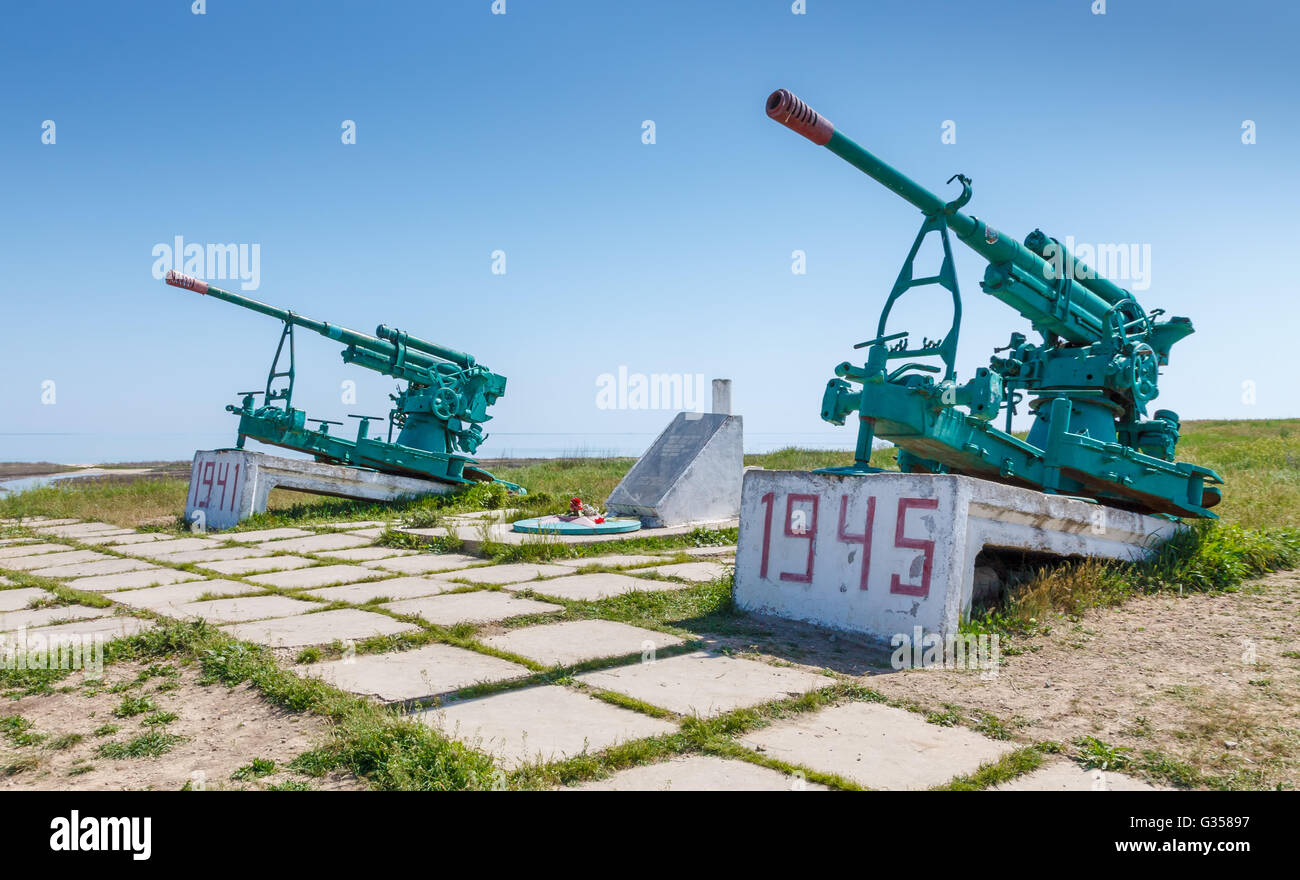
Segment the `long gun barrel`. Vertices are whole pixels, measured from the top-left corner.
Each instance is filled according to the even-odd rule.
[[[991,263],[983,288],[1022,313],[1034,323],[1074,343],[1092,343],[1102,335],[1104,315],[1119,302],[1132,299],[1132,294],[1074,262],[1072,275],[1083,290],[1073,289],[1070,301],[1071,309],[1064,314],[1058,306],[1052,279],[1057,268],[1047,260],[977,218],[957,210],[968,195],[951,203],[932,193],[837,130],[832,123],[786,89],[778,89],[767,98],[766,115],[819,145],[823,146],[921,210],[927,217],[946,212],[948,228],[964,243]],[[1049,254],[1048,245],[1058,246],[1039,231],[1030,236],[1029,244]],[[1055,259],[1064,262],[1069,257],[1057,249]]]
[[[168,285],[206,295],[314,332],[341,343],[368,351],[390,360],[396,357],[398,349],[392,342],[333,324],[312,319],[289,310],[281,309],[212,285],[197,278],[169,270],[164,279]],[[441,348],[382,325],[378,328],[381,336],[401,337],[412,349],[436,356],[428,357],[407,351],[403,359],[406,364],[427,369],[436,369],[440,362],[452,361],[463,366],[473,365],[474,359],[470,356],[444,348],[445,356],[431,350]]]

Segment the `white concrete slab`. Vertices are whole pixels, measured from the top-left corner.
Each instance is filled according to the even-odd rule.
[[[484,643],[494,648],[518,655],[548,666],[573,665],[592,659],[639,654],[649,657],[666,647],[681,644],[684,640],[677,636],[613,621],[596,619],[570,621],[519,628],[483,639]]]
[[[537,761],[552,761],[600,751],[616,744],[643,738],[669,734],[676,730],[676,724],[611,705],[560,686],[551,685],[510,691],[423,712],[418,717],[447,735],[495,755],[507,769]]]
[[[262,550],[252,547],[236,547],[230,548],[215,547],[204,549],[171,553],[165,555],[150,557],[156,561],[169,564],[189,564],[241,560],[269,556],[271,551]]]
[[[60,622],[82,620],[111,616],[115,613],[113,608],[95,608],[77,605],[67,605],[42,608],[0,612],[0,633],[26,628],[30,629],[46,626]]]
[[[418,551],[413,550],[374,546],[366,546],[340,550],[320,552],[318,555],[350,562],[364,562],[397,558],[417,555]]]
[[[370,541],[377,539],[387,530],[386,527],[372,527],[350,531],[345,533],[354,536],[363,537]]]
[[[303,553],[312,554],[368,545],[371,540],[355,535],[332,533],[260,543],[256,546],[268,551],[291,553]]]
[[[59,552],[69,552],[72,548],[65,544],[43,542],[39,543],[24,543],[0,548],[0,560],[40,554],[45,554]]]
[[[364,567],[404,574],[419,574],[457,570],[472,566],[485,564],[486,560],[480,557],[450,553],[448,554],[423,554],[400,558],[379,560],[363,563]]]
[[[148,569],[124,574],[113,574],[78,578],[67,582],[66,586],[74,589],[97,592],[143,588],[200,580],[200,575],[167,568]]]
[[[136,539],[146,537],[140,533],[130,529],[121,529],[77,536],[76,540],[82,544],[97,546],[115,546],[121,544],[137,543]]]
[[[158,567],[142,560],[134,559],[106,558],[96,561],[56,565],[31,571],[34,576],[57,578],[74,578],[113,574],[154,569]]]
[[[894,790],[924,789],[947,782],[957,776],[973,773],[983,764],[994,762],[1016,747],[1011,743],[995,741],[961,727],[944,727],[926,722],[921,715],[881,704],[855,702],[790,717],[741,737],[740,744],[794,765],[839,775],[870,788]]]
[[[595,565],[614,568],[621,568],[642,567],[654,565],[662,565],[665,561],[662,557],[647,555],[623,555],[611,554],[594,557],[585,557],[554,560],[554,564],[576,569]]]
[[[452,626],[459,623],[488,623],[528,614],[538,614],[563,610],[563,606],[515,597],[509,594],[495,591],[477,591],[405,600],[384,604],[384,608],[398,614],[418,616],[429,623],[442,626]]]
[[[459,585],[441,580],[416,576],[390,578],[383,580],[303,591],[303,595],[317,597],[331,602],[340,601],[355,604],[362,604],[379,599],[391,601],[429,596],[460,588]]]
[[[384,573],[353,565],[327,565],[315,567],[253,575],[249,575],[247,579],[255,583],[286,589],[329,586],[385,577]]]
[[[52,593],[40,588],[15,588],[17,589],[0,590],[0,612],[14,611],[27,608],[32,601],[36,601],[55,598]]]
[[[377,699],[386,703],[430,698],[452,693],[468,686],[517,678],[531,674],[527,667],[488,655],[443,644],[434,643],[407,651],[398,651],[379,654],[365,654],[333,661],[294,667],[295,672],[306,677],[315,677],[348,692]]]
[[[320,604],[279,595],[241,597],[192,602],[174,607],[178,616],[189,618],[201,618],[212,623],[232,623],[286,617],[305,613],[320,607]]]
[[[607,778],[576,786],[573,790],[594,791],[827,791],[827,786],[809,782],[801,776],[785,773],[745,761],[702,755],[690,755],[620,771]]]
[[[278,619],[223,625],[222,629],[237,639],[276,648],[295,648],[328,644],[337,641],[359,640],[375,636],[392,635],[420,630],[417,626],[400,622],[382,614],[354,609],[341,609]]]
[[[705,717],[795,696],[834,684],[834,679],[799,669],[775,666],[761,662],[705,652],[704,651],[583,674],[577,679],[589,685],[617,692],[684,715],[696,714]]]
[[[4,650],[6,644],[21,648],[25,643],[27,650],[33,650],[36,644],[55,645],[98,637],[108,641],[131,636],[153,629],[155,622],[130,616],[96,618],[12,632],[0,636],[0,653]]]
[[[63,537],[74,537],[82,535],[90,535],[118,530],[120,527],[108,523],[98,522],[82,522],[72,524],[52,526],[40,526],[33,529],[35,533]]]
[[[731,571],[731,567],[718,562],[706,561],[665,565],[649,570],[658,575],[675,578],[694,583],[700,583],[712,581],[725,576]]]
[[[336,522],[316,525],[316,528],[335,530],[357,530],[375,528],[383,528],[387,527],[388,523],[384,521],[368,520],[367,521],[347,522]]]
[[[276,540],[312,536],[313,532],[299,528],[289,527],[276,528],[239,532],[222,533],[221,537],[226,540],[241,543],[257,543]]]
[[[106,598],[130,607],[149,610],[174,616],[181,616],[175,609],[188,603],[195,602],[205,595],[224,596],[263,592],[260,587],[229,580],[209,580],[149,588],[111,592],[103,594]]]
[[[127,532],[122,534],[98,536],[91,538],[81,538],[82,543],[112,546],[125,546],[138,544],[153,543],[165,540],[173,540],[170,535],[162,533],[147,533]]]
[[[259,572],[284,571],[308,567],[316,564],[316,560],[304,557],[276,555],[247,559],[202,563],[202,568],[224,574],[236,576]]]
[[[683,589],[685,585],[675,582],[633,577],[627,574],[604,572],[559,577],[547,580],[505,585],[506,589],[514,591],[529,589],[539,594],[578,601],[595,601],[636,591],[649,592]]]
[[[113,559],[114,557],[88,550],[65,550],[64,552],[48,553],[0,559],[0,569],[5,569],[19,571],[29,571],[37,569],[70,564]]]
[[[210,538],[192,538],[175,538],[139,545],[131,545],[125,548],[119,548],[119,552],[133,556],[152,559],[167,554],[217,548],[222,546],[222,541]]]
[[[1068,761],[1053,761],[1030,773],[993,787],[994,791],[1153,791],[1168,790],[1123,774],[1096,769],[1086,770],[1079,765]]]
[[[540,577],[545,577],[571,574],[572,569],[565,566],[537,563],[514,563],[461,570],[447,577],[457,580],[482,585],[502,585],[534,580]]]

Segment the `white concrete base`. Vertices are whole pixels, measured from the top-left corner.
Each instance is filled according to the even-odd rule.
[[[735,578],[735,601],[743,609],[890,639],[898,633],[911,635],[916,627],[943,637],[956,634],[962,620],[969,618],[976,556],[986,547],[1064,555],[1137,560],[1180,528],[1175,522],[964,476],[885,473],[853,476],[792,471],[751,470],[745,474]]]
[[[271,489],[279,487],[328,496],[382,501],[449,492],[457,487],[449,484],[306,460],[292,459],[233,449],[195,452],[185,515],[187,523],[200,525],[205,530],[229,528],[256,513],[264,512]]]

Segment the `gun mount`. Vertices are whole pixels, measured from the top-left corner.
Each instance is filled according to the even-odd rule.
[[[1036,229],[1021,245],[962,209],[972,199],[971,179],[957,173],[962,192],[950,202],[927,190],[838,131],[834,125],[785,89],[772,92],[765,105],[768,116],[834,153],[922,211],[924,220],[880,315],[875,337],[854,347],[868,349],[866,364],[841,363],[824,391],[821,418],[839,426],[856,411],[860,423],[854,465],[830,470],[843,473],[875,473],[868,463],[876,435],[899,446],[898,465],[903,472],[963,474],[1095,501],[1145,513],[1215,518],[1209,509],[1219,502],[1221,477],[1210,469],[1174,460],[1180,425],[1177,413],[1161,409],[1146,419],[1147,404],[1158,396],[1158,369],[1168,364],[1171,346],[1194,331],[1189,318],[1162,318],[1163,310],[1146,311],[1131,294],[1074,258],[1055,240]],[[1019,312],[1043,338],[1035,344],[1019,331],[970,381],[958,384],[955,363],[961,316],[961,300],[951,252],[949,232],[989,262],[980,288]],[[944,337],[913,344],[908,332],[887,333],[888,318],[897,301],[911,289],[937,284],[951,294],[954,320]],[[944,256],[937,276],[915,277],[914,261],[928,234],[938,233]],[[1011,419],[1026,396],[1035,418],[1026,441],[1011,435]],[[913,359],[939,357],[943,368]],[[991,422],[1005,410],[1004,430]],[[891,370],[889,362],[907,360]]]
[[[514,492],[523,492],[522,487],[500,481],[479,467],[472,456],[486,438],[480,426],[492,418],[486,410],[504,394],[507,378],[477,364],[473,356],[380,325],[373,336],[296,314],[213,286],[201,280],[170,270],[165,277],[166,284],[222,300],[279,320],[283,327],[263,392],[242,392],[242,404],[225,408],[239,417],[237,448],[242,449],[247,438],[312,455],[319,461],[450,483],[502,482]],[[307,418],[305,412],[293,407],[295,326],[314,332],[343,345],[342,360],[406,382],[391,398],[395,404],[386,416],[349,415],[360,421],[355,439],[330,434],[330,426],[341,422]],[[388,421],[387,439],[370,436],[370,422]],[[306,428],[308,422],[319,423],[319,429]],[[287,366],[280,366],[287,353]]]

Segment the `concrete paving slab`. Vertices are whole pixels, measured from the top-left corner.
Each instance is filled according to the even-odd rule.
[[[502,585],[534,580],[541,577],[571,574],[572,569],[564,566],[540,563],[512,563],[457,571],[447,577],[476,584],[489,585]]]
[[[358,640],[376,636],[418,631],[419,627],[401,622],[381,614],[355,609],[340,609],[277,619],[224,625],[220,627],[237,639],[276,648],[295,648],[328,644],[337,641]]]
[[[389,524],[385,521],[368,520],[370,521],[344,522],[337,522],[324,524],[314,526],[317,528],[335,530],[356,530],[376,528],[384,529]]]
[[[0,569],[27,571],[59,565],[114,559],[114,557],[88,550],[66,550],[62,552],[40,554],[0,559]]]
[[[421,574],[457,570],[476,565],[481,565],[487,561],[480,557],[451,553],[446,554],[421,554],[414,556],[380,560],[362,563],[365,567],[403,574]]]
[[[745,761],[700,755],[673,758],[654,764],[637,766],[618,772],[607,778],[576,786],[573,790],[589,791],[828,791],[826,786],[808,782],[800,776],[785,773]]]
[[[993,787],[997,791],[1154,791],[1169,790],[1123,774],[1095,769],[1085,770],[1080,765],[1067,761],[1053,761],[1030,773]]]
[[[638,538],[670,537],[688,534],[697,528],[721,529],[739,527],[738,518],[713,522],[705,522],[660,528],[644,528],[633,534],[621,533],[601,535],[567,535],[543,536],[545,541],[554,541],[573,546],[586,546]],[[538,542],[542,536],[514,532],[510,524],[495,524],[487,527],[487,540],[513,546]],[[453,531],[463,543],[463,548],[469,552],[477,552],[484,540],[484,527],[480,524],[453,527]],[[409,532],[413,530],[401,529]]]
[[[391,602],[381,606],[395,613],[417,616],[433,625],[452,626],[459,623],[483,623],[494,622],[526,614],[538,614],[563,610],[563,606],[515,597],[507,593],[492,591],[478,591]]]
[[[684,553],[691,556],[698,557],[735,557],[737,550],[737,545],[725,545],[721,546],[712,546],[685,548],[677,551],[670,551],[673,553]]]
[[[143,588],[193,581],[202,579],[200,575],[167,568],[159,568],[128,573],[93,576],[74,579],[66,583],[68,587],[79,590],[97,592]]]
[[[260,587],[229,580],[211,580],[105,593],[105,598],[135,608],[144,609],[176,616],[175,609],[188,603],[195,602],[205,595],[234,595],[263,592]]]
[[[172,540],[171,536],[161,533],[141,533],[128,531],[121,534],[100,535],[80,539],[82,543],[115,546],[126,546],[138,544],[155,543],[165,540]]]
[[[289,553],[315,553],[364,546],[371,542],[367,539],[356,535],[332,533],[262,543],[257,545],[264,550]]]
[[[816,673],[706,652],[694,653],[583,674],[577,678],[586,684],[617,692],[684,715],[696,714],[705,717],[798,695],[833,684],[834,680]]]
[[[31,574],[42,577],[61,578],[73,578],[122,573],[153,569],[158,567],[140,559],[125,559],[108,557],[97,561],[63,564],[32,570]]]
[[[95,608],[77,605],[68,605],[34,609],[28,609],[0,612],[0,632],[6,632],[25,628],[29,629],[50,625],[57,622],[81,620],[111,616],[115,613],[113,608]]]
[[[150,559],[169,554],[214,548],[222,546],[222,541],[209,538],[174,538],[141,545],[131,545],[118,551],[126,554]]]
[[[347,532],[346,534],[358,537],[363,537],[370,541],[376,539],[387,530],[383,527],[374,527],[370,528],[360,529]]]
[[[647,555],[618,555],[614,554],[595,557],[586,557],[554,560],[554,564],[576,569],[588,566],[597,565],[608,567],[642,567],[650,565],[660,565],[664,563],[663,557]]]
[[[252,582],[284,589],[291,589],[328,586],[384,577],[384,573],[354,565],[327,565],[315,567],[253,575],[247,577]]]
[[[534,581],[506,585],[505,588],[512,591],[530,589],[539,594],[579,601],[594,601],[636,591],[648,592],[683,589],[683,585],[672,581],[658,581],[646,578],[638,578],[625,574],[605,572],[559,577],[543,581]]]
[[[339,601],[357,604],[362,604],[379,599],[394,601],[433,595],[460,588],[457,584],[438,579],[415,576],[408,576],[348,585],[302,591],[304,595],[312,596],[330,601]]]
[[[204,549],[172,553],[151,557],[156,561],[171,564],[189,564],[247,559],[269,556],[271,552],[251,547],[241,547],[229,548],[216,547]]]
[[[152,629],[155,625],[153,621],[130,616],[94,618],[32,629],[15,631],[0,636],[0,653],[6,644],[21,647],[24,643],[30,651],[40,644],[51,646],[98,637],[107,641],[132,636]]]
[[[616,744],[643,738],[669,734],[676,730],[675,724],[615,706],[557,685],[548,685],[501,693],[423,712],[417,717],[449,736],[493,754],[509,769],[535,761],[552,761],[600,751]]]
[[[0,560],[25,556],[68,551],[72,549],[66,544],[41,542],[42,543],[24,543],[0,548]]]
[[[283,571],[308,567],[316,564],[316,560],[308,558],[288,555],[269,556],[238,560],[208,562],[202,563],[201,567],[227,575],[243,575],[258,572]]]
[[[729,573],[733,569],[720,563],[708,561],[672,564],[650,569],[656,574],[665,577],[672,577],[696,583],[712,581]]]
[[[296,599],[280,595],[266,595],[191,602],[174,607],[178,616],[189,618],[200,618],[213,623],[232,623],[277,618],[283,618],[305,613],[320,607],[319,603]]]
[[[332,551],[323,551],[319,555],[328,557],[332,559],[340,559],[351,562],[361,562],[392,559],[417,555],[419,551],[413,550],[374,546],[368,546]]]
[[[592,619],[530,626],[483,639],[485,644],[549,666],[572,665],[591,659],[639,654],[653,656],[655,652],[669,646],[681,644],[684,640],[678,636],[607,620]]]
[[[31,601],[54,598],[52,593],[40,588],[16,588],[18,589],[0,590],[0,612],[14,611],[27,608]]]
[[[131,544],[135,538],[143,537],[142,535],[130,529],[121,529],[85,535],[80,535],[75,538],[79,543],[96,546],[110,546],[120,544]]]
[[[350,658],[294,667],[294,671],[303,676],[319,678],[345,691],[374,698],[387,703],[431,698],[452,693],[470,685],[500,681],[528,675],[531,671],[525,666],[473,651],[442,644],[430,644],[413,650],[361,655]]]
[[[961,727],[944,727],[926,722],[920,714],[880,704],[854,702],[795,716],[743,736],[738,742],[774,758],[824,772],[838,774],[870,788],[891,790],[922,789],[947,782],[958,775],[969,774],[1015,749],[1014,744],[992,740]]]
[[[228,541],[249,544],[283,539],[313,536],[313,532],[299,528],[287,527],[276,528],[242,532],[222,533],[221,537]]]
[[[36,543],[35,539],[26,537],[21,538],[14,538],[0,539],[0,547],[4,547],[19,544],[31,545]]]
[[[109,531],[121,528],[113,524],[101,522],[80,522],[66,525],[41,525],[33,527],[32,531],[38,534],[50,535],[62,537],[70,537],[85,534],[92,534]]]

